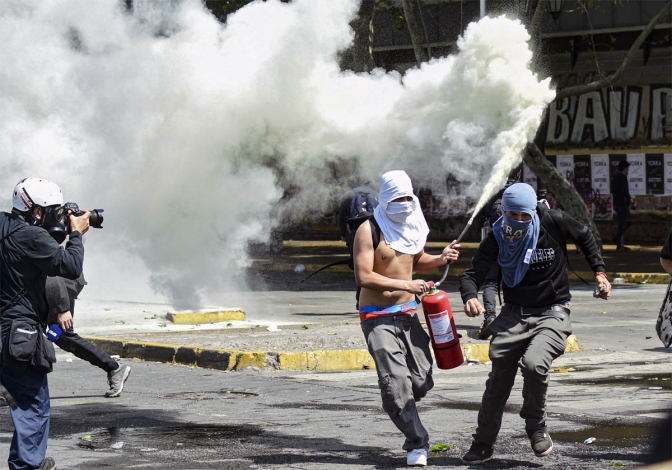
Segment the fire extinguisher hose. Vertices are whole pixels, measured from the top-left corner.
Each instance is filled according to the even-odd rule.
[[[445,266],[443,274],[439,281],[432,283],[430,280],[430,287],[438,288],[445,280],[449,272],[450,262],[448,262]],[[471,225],[473,220],[469,220],[465,227],[457,239],[455,244],[459,244],[462,239]]]

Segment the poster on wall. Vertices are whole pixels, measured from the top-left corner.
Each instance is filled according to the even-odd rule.
[[[629,185],[629,191],[631,195],[642,195],[646,194],[646,182],[645,175],[646,177],[645,154],[627,154],[627,159],[630,164],[628,175],[627,174]]]
[[[594,220],[613,220],[613,197],[610,193],[605,195],[599,195],[586,204],[588,210]]]
[[[536,176],[530,169],[526,164],[523,164],[523,181],[533,187],[536,192],[537,190],[537,178]]]
[[[592,189],[602,195],[610,194],[610,182],[609,159],[609,155],[605,154],[598,154],[594,155],[591,155],[591,171]]]
[[[663,171],[664,167],[663,154],[646,154],[646,194],[664,194],[664,186],[663,182],[664,178]]]
[[[672,195],[672,154],[664,154],[664,195]]]
[[[591,168],[590,155],[574,155],[574,179],[573,183],[577,191],[585,201],[589,200],[592,196],[591,173]]]
[[[574,182],[574,155],[556,155],[556,167],[560,173],[564,177],[573,184]]]

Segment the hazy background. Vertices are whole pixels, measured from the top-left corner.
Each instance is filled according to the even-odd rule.
[[[448,171],[469,185],[468,195],[485,199],[502,185],[509,169],[519,162],[519,152],[537,128],[545,106],[555,94],[528,69],[531,57],[526,29],[515,19],[487,18],[470,25],[459,42],[460,54],[429,62],[403,75],[378,70],[362,74],[339,71],[337,53],[350,44],[353,34],[348,25],[358,7],[357,0],[297,0],[287,5],[274,0],[249,4],[221,24],[196,0],[135,1],[132,13],[117,0],[1,0],[0,12],[0,63],[0,201],[3,210],[10,210],[12,188],[23,176],[38,176],[60,184],[66,199],[88,209],[105,208],[105,230],[87,233],[85,267],[88,296],[110,299],[170,302],[175,308],[196,308],[227,291],[241,290],[240,269],[250,263],[246,251],[248,241],[265,242],[274,226],[330,209],[352,182],[370,180],[376,188],[381,172],[404,168],[417,184]]]

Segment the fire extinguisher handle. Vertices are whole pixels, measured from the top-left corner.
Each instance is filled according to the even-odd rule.
[[[427,281],[427,285],[430,289],[434,286],[434,282],[432,281]]]

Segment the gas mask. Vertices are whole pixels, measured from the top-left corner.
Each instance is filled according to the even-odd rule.
[[[67,233],[65,209],[61,206],[55,205],[57,206],[49,206],[44,208],[41,226],[48,231],[49,235],[59,244],[66,240]]]

